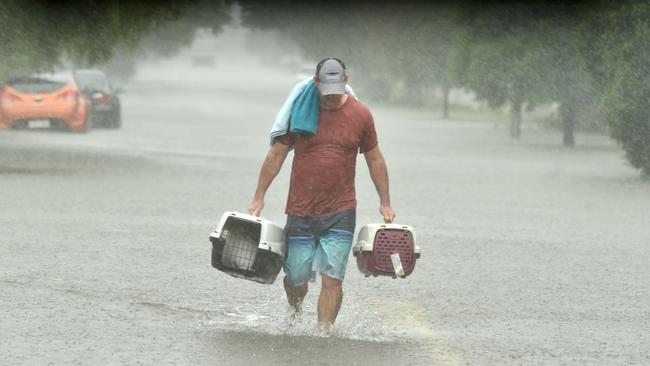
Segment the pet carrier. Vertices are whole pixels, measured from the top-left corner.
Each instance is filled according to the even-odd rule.
[[[261,283],[270,284],[274,282],[284,262],[286,250],[283,228],[269,221],[262,218],[236,212],[229,211],[224,213],[218,227],[209,237],[212,244],[212,267],[235,277],[247,279]]]
[[[369,224],[361,227],[356,243],[353,247],[353,253],[356,258],[359,270],[367,276],[388,276],[404,278],[412,273],[415,267],[416,259],[420,257],[420,248],[415,245],[416,236],[413,227],[395,224]]]

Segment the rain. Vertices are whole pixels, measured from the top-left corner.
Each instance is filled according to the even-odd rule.
[[[650,224],[650,116],[648,105],[650,78],[650,7],[647,2],[579,3],[441,2],[311,2],[201,1],[141,4],[116,1],[49,2],[33,0],[2,2],[0,11],[0,363],[8,365],[241,365],[645,365],[650,363]],[[367,276],[353,252],[347,261],[341,309],[330,331],[318,326],[319,278],[310,283],[299,317],[293,316],[283,285],[282,269],[269,285],[230,275],[214,267],[212,235],[225,212],[248,214],[269,145],[269,131],[294,85],[315,75],[317,63],[330,56],[343,60],[356,98],[370,110],[388,172],[395,223],[412,228],[420,256],[405,279],[393,275]],[[363,154],[356,154],[356,243],[365,224],[383,224],[378,193]],[[283,228],[292,170],[293,150],[266,192],[261,217]]]

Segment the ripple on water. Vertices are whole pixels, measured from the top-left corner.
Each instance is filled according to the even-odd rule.
[[[361,307],[347,304],[345,312],[340,315],[336,325],[330,332],[324,332],[318,327],[315,306],[309,303],[305,303],[302,315],[296,318],[292,318],[291,311],[284,298],[271,301],[265,306],[255,309],[248,305],[224,309],[220,314],[210,314],[209,318],[204,321],[204,325],[209,328],[226,331],[247,332],[258,334],[277,335],[292,337],[335,337],[343,339],[376,342],[400,342],[404,336],[398,333],[389,331],[377,313]]]

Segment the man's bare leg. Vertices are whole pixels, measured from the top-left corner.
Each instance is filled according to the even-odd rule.
[[[297,286],[291,286],[288,282],[286,276],[284,279],[284,286],[288,301],[289,305],[293,308],[294,312],[293,317],[294,317],[301,313],[301,305],[305,296],[306,296],[308,289],[308,283],[306,280],[304,284]]]
[[[319,298],[318,307],[318,322],[320,327],[325,330],[329,330],[334,323],[338,314],[342,301],[343,294],[342,289],[342,281],[323,275],[322,276],[322,286]]]

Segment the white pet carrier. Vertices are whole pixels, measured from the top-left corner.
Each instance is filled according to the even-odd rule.
[[[266,284],[273,283],[279,272],[285,259],[286,249],[283,228],[266,219],[237,212],[228,211],[223,214],[218,227],[209,237],[212,244],[212,267],[235,277],[247,279]]]

